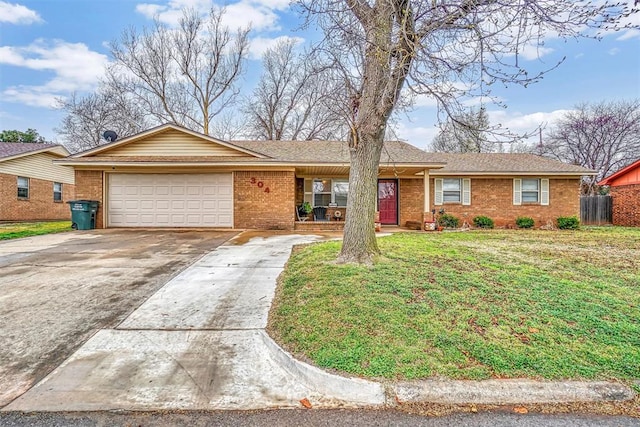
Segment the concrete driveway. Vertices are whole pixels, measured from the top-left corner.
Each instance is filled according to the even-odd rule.
[[[308,398],[316,407],[379,404],[385,402],[382,386],[367,381],[335,376],[293,359],[272,341],[265,331],[269,311],[276,287],[276,279],[284,267],[294,245],[317,241],[319,236],[266,233],[244,233],[209,253],[173,278],[115,327],[100,330],[43,380],[5,407],[2,411],[48,411],[202,409],[250,409],[300,406],[300,399]]]
[[[9,403],[51,372],[100,329],[115,327],[141,304],[180,271],[238,233],[235,232],[195,231],[93,230],[48,235],[0,242],[0,355],[0,407]]]

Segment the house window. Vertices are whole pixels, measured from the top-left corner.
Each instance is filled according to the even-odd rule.
[[[348,192],[348,186],[349,184],[347,180],[333,179],[315,179],[311,180],[305,180],[305,200],[307,200],[310,195],[313,206],[323,207],[327,207],[330,205],[338,207],[346,207]],[[307,183],[311,183],[311,187],[309,190],[309,185]]]
[[[435,186],[434,193],[435,197],[434,201],[434,205],[442,205],[445,203],[456,203],[464,205],[471,205],[471,178],[437,178],[433,181]]]
[[[537,179],[522,179],[522,203],[539,203],[540,199],[540,181]]]
[[[61,202],[62,200],[62,183],[53,182],[53,198],[54,202]]]
[[[29,197],[29,178],[23,177],[17,177],[17,197],[20,199],[28,199]]]
[[[550,199],[550,186],[549,179],[543,178],[539,179],[523,178],[515,178],[513,181],[513,205],[530,204],[539,204],[544,206],[549,205]]]
[[[444,203],[450,202],[451,203],[461,203],[461,179],[443,179],[443,199]]]

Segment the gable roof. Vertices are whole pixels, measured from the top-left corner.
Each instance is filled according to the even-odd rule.
[[[345,141],[224,141],[172,124],[165,124],[135,135],[79,153],[57,162],[65,165],[152,166],[244,166],[259,167],[263,166],[296,168],[312,174],[322,168],[334,167],[334,173],[347,173],[350,162],[349,148]],[[431,169],[430,175],[559,175],[571,176],[596,175],[596,171],[531,154],[507,153],[429,153],[403,141],[385,141],[381,155],[380,167],[395,170],[401,168],[408,173],[421,174],[424,169]],[[155,154],[155,144],[161,147],[160,137],[171,132],[189,135],[205,149],[196,154],[189,150],[180,151],[180,146],[172,145],[175,151]],[[127,146],[138,143],[138,147],[146,144],[146,151],[127,150]],[[226,151],[208,150],[207,143],[214,147],[224,147]]]
[[[186,134],[204,141],[211,143],[212,147],[216,145],[238,151],[245,155],[256,157],[262,157],[260,155],[241,148],[222,140],[208,136],[174,124],[169,123],[152,128],[134,135],[89,149],[75,154],[70,157],[77,158],[81,158],[93,156],[103,153],[107,153],[117,148],[126,146],[157,135],[170,131],[175,131]]]
[[[44,143],[22,143],[0,142],[0,162],[43,152],[49,152],[60,157],[65,157],[69,155],[69,152],[62,146],[58,144]]]
[[[606,178],[596,184],[601,186],[614,184],[620,178],[637,170],[640,170],[640,159],[635,162],[625,167]]]
[[[543,174],[548,175],[594,175],[598,172],[579,166],[568,164],[555,160],[532,154],[520,153],[428,153],[436,161],[445,162],[445,167],[432,173],[434,175],[472,175],[483,174],[514,175],[518,174],[525,175]]]

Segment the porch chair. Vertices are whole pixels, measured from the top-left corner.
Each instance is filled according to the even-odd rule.
[[[306,216],[301,216],[300,213],[300,209],[296,208],[295,210],[296,212],[297,221],[302,222],[306,221],[309,218],[305,215]]]
[[[324,207],[314,207],[313,210],[314,221],[329,221],[326,216],[327,209]]]

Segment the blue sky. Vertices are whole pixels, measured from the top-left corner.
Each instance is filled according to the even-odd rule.
[[[0,129],[35,129],[49,140],[56,141],[55,129],[63,114],[53,108],[56,98],[65,97],[75,91],[81,94],[94,89],[109,59],[107,44],[118,37],[125,28],[149,25],[154,15],[168,24],[177,22],[182,6],[206,10],[211,6],[210,0],[0,0]],[[495,94],[503,100],[507,108],[487,106],[492,124],[500,124],[518,132],[534,129],[542,123],[552,124],[563,112],[584,101],[593,102],[640,97],[640,30],[627,30],[606,35],[601,41],[584,39],[577,41],[548,40],[539,58],[530,55],[531,68],[552,65],[563,56],[567,58],[560,67],[545,76],[542,82],[523,88],[515,86],[498,90]],[[260,68],[259,55],[279,38],[286,37],[309,38],[308,34],[296,30],[300,24],[300,19],[287,0],[230,0],[220,3],[226,5],[229,25],[252,25],[251,57],[242,87],[251,91]],[[400,117],[398,136],[419,147],[425,148],[437,133],[436,112],[430,99],[422,98],[411,112]],[[640,24],[639,16],[633,16],[635,23]]]

